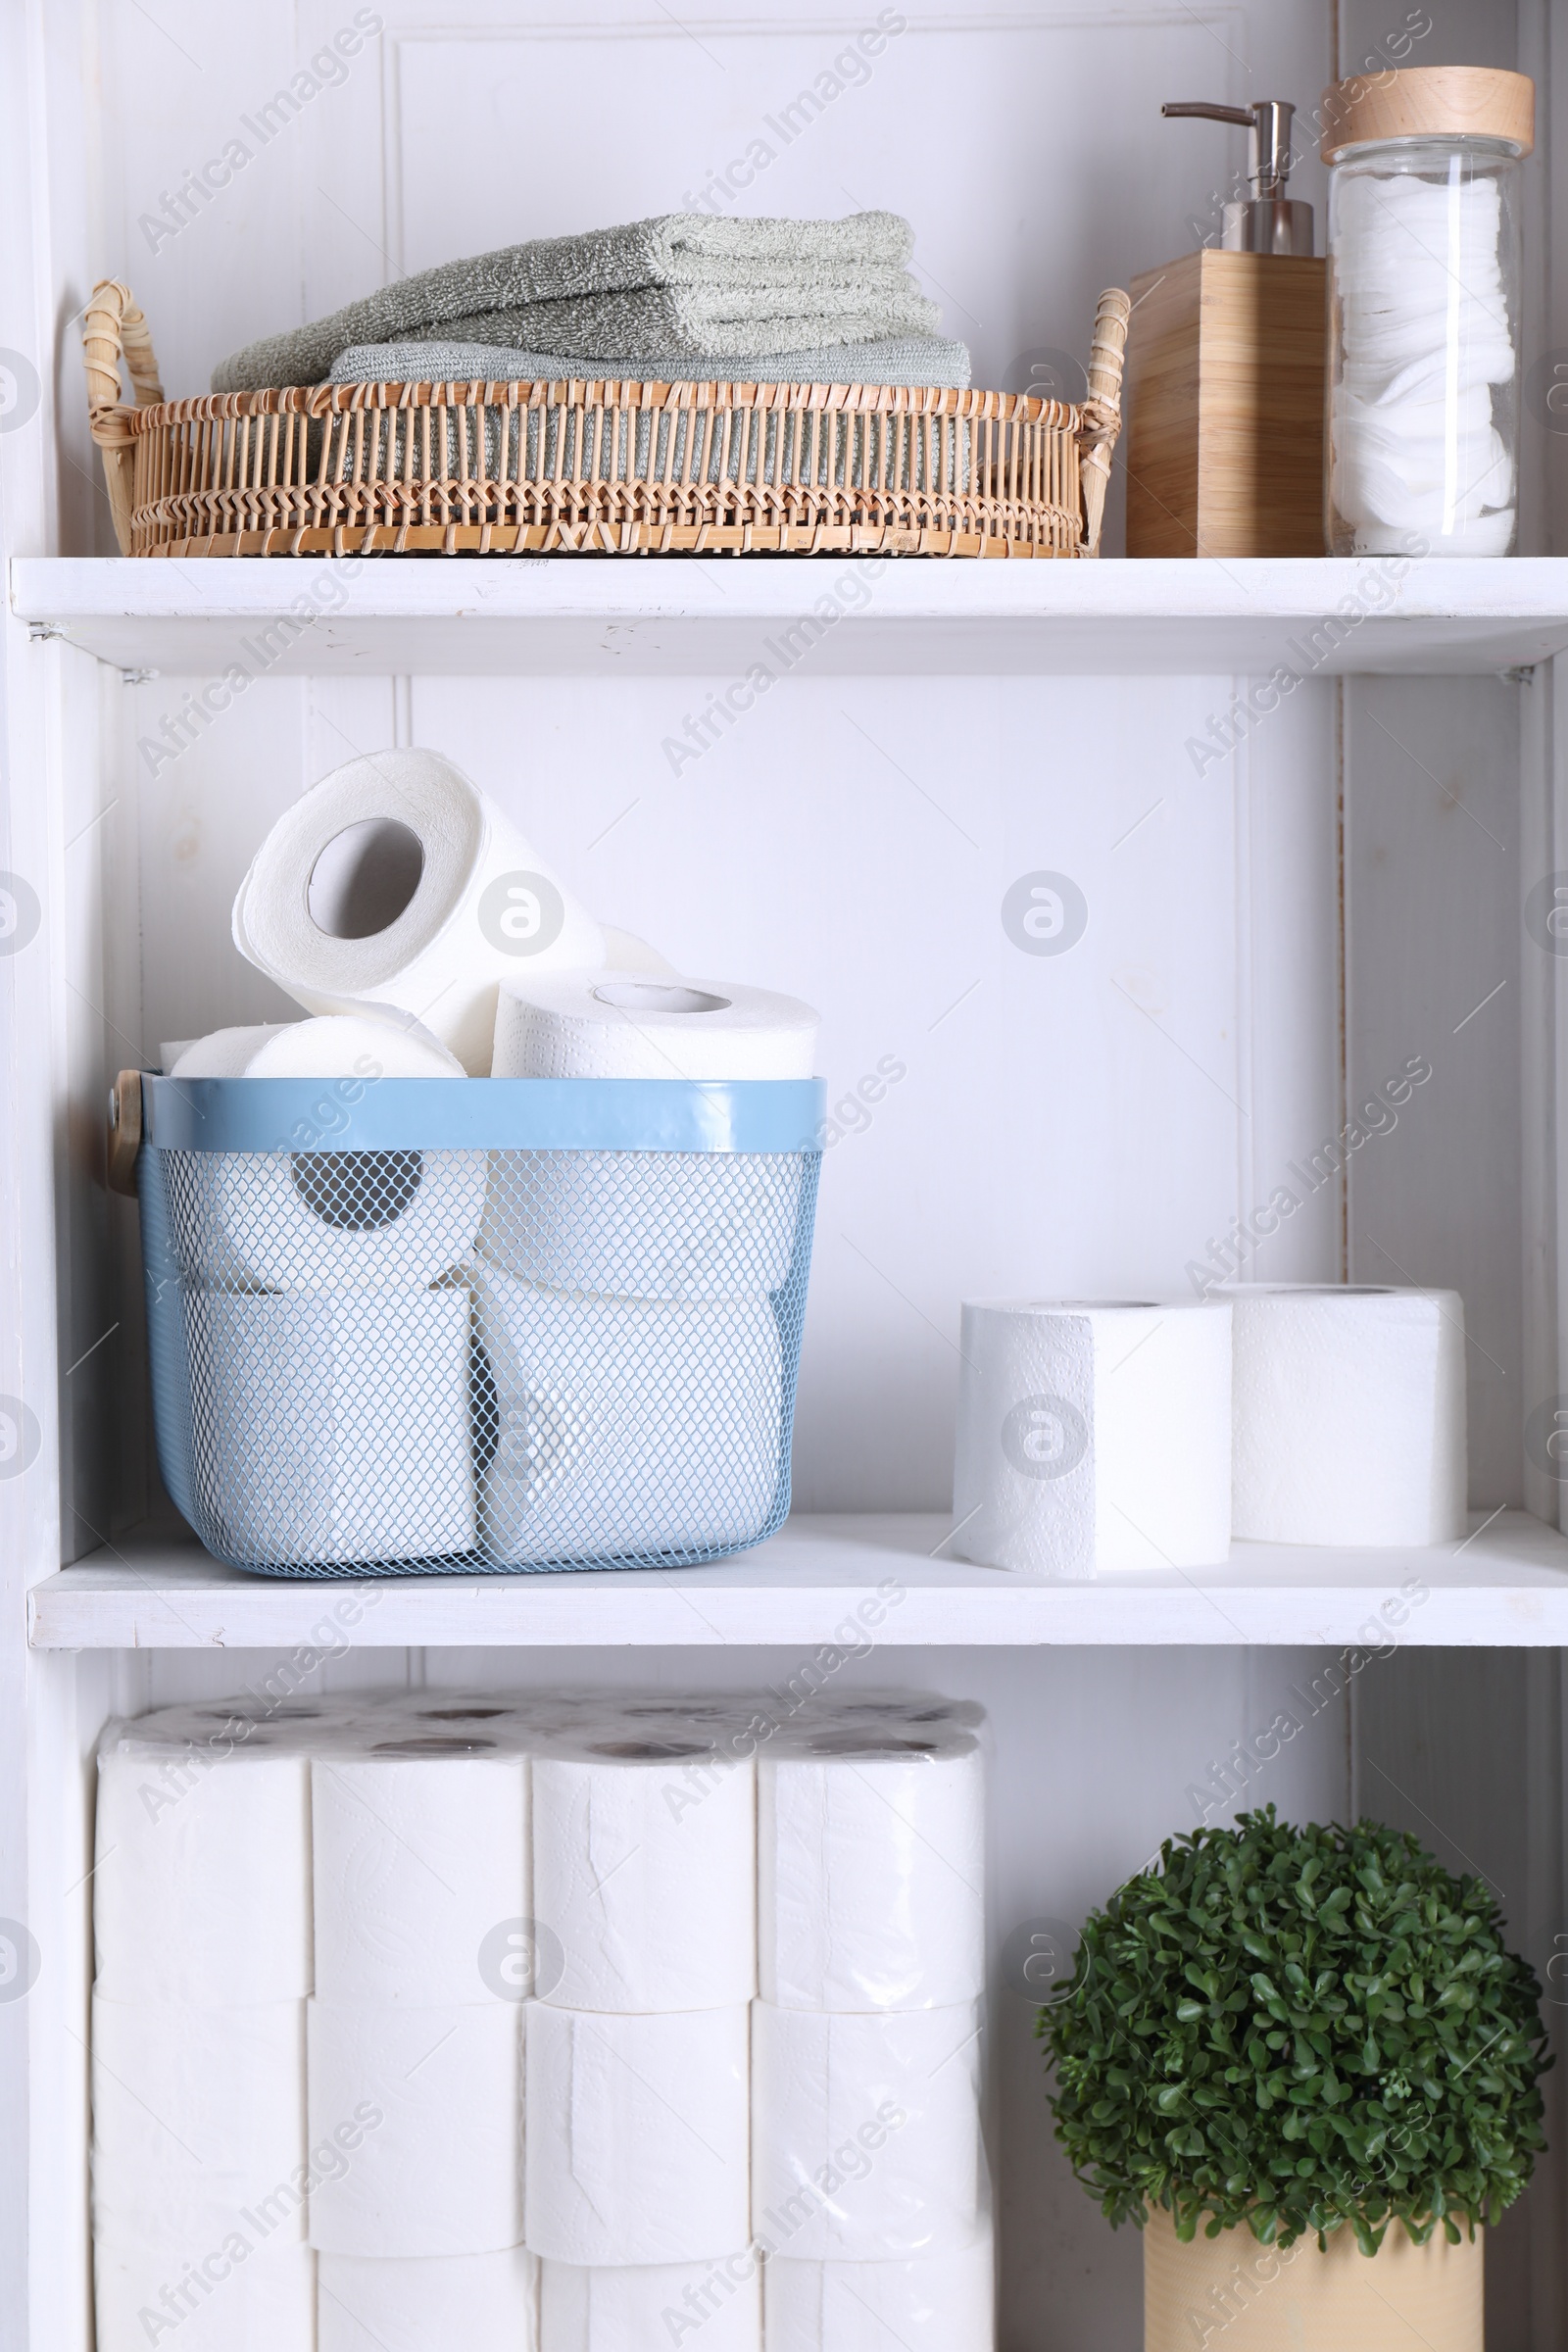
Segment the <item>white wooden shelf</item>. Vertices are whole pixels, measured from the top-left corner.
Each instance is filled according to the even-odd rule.
[[[193,1544],[131,1543],[42,1579],[28,1596],[31,1645],[51,1649],[287,1647],[330,1638],[363,1646],[807,1645],[864,1640],[896,1645],[1369,1645],[1380,1621],[1387,1641],[1430,1646],[1553,1646],[1568,1643],[1568,1540],[1521,1511],[1476,1518],[1464,1543],[1429,1550],[1340,1550],[1241,1544],[1224,1567],[1063,1585],[953,1560],[944,1549],[952,1519],[938,1513],[798,1516],[769,1544],[732,1560],[690,1571],[329,1581],[270,1580],[223,1568]]]
[[[145,560],[15,559],[10,581],[15,613],[123,669],[203,676],[242,661],[252,674],[693,674],[741,677],[760,662],[775,674],[1200,674],[1481,673],[1533,664],[1568,647],[1568,559],[1417,560],[1396,581],[1389,559],[1009,563],[906,559],[875,564],[847,555],[810,559],[546,558]]]

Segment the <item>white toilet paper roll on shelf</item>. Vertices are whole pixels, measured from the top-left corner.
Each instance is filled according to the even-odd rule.
[[[95,1995],[92,2003],[93,2215],[95,2236],[109,2243],[181,2249],[195,2261],[242,2225],[241,2214],[264,2204],[270,2230],[280,2243],[306,2236],[303,2172],[307,2157],[304,2002],[208,2009],[186,2004],[114,2003]]]
[[[476,1531],[469,1433],[469,1302],[466,1290],[375,1292],[368,1290],[285,1297],[190,1290],[183,1300],[195,1400],[194,1473],[197,1493],[237,1556],[268,1564],[336,1564],[449,1556],[471,1548]]]
[[[384,1077],[463,1077],[463,1064],[436,1039],[416,1026],[339,1013],[285,1024],[219,1030],[183,1050],[172,1072],[175,1077],[337,1077],[369,1081]]]
[[[984,1989],[984,1782],[982,1753],[970,1733],[942,1726],[904,1731],[893,1721],[788,1735],[762,1748],[759,1758],[759,1952],[761,1998],[780,2007],[827,2011],[906,2010],[950,2007],[977,1999]]]
[[[563,1297],[477,1266],[473,1269],[476,1332],[488,1354],[498,1400],[500,1445],[484,1480],[481,1520],[486,1548],[497,1561],[521,1563],[644,1550],[661,1551],[756,1541],[773,1509],[781,1471],[782,1348],[778,1325],[768,1299],[674,1303]]]
[[[387,2258],[450,2256],[499,2251],[523,2242],[519,2154],[522,2003],[495,1998],[487,2006],[309,2005],[309,2115],[312,2146],[331,2140],[340,2128],[360,2130],[361,2137],[339,2177],[321,2180],[310,2196],[309,2236],[319,2252]]]
[[[955,1552],[971,1560],[1070,1581],[1107,1572],[1212,1565],[1225,1559],[1230,1542],[1231,1357],[1229,1308],[1217,1300],[1174,1302],[965,1301],[955,1494]]]
[[[176,2329],[179,2352],[318,2352],[316,2256],[307,2245],[260,2236],[243,2222],[221,2239],[184,2246],[143,2241],[98,2243],[94,2249],[95,2352],[148,2352],[150,2315]]]
[[[1239,1539],[1314,1544],[1425,1546],[1455,1541],[1465,1533],[1467,1500],[1466,1380],[1463,1301],[1451,1291],[1240,1286],[1230,1290],[1235,1362],[1235,1533]]]
[[[650,2352],[650,2348],[682,2341],[700,2326],[703,2352],[760,2352],[762,2340],[761,2265],[750,2247],[710,2263],[589,2269],[550,2261],[540,2264],[540,2352]]]
[[[753,2011],[753,2224],[762,2247],[801,2260],[883,2260],[968,2245],[983,2221],[987,2185],[979,2117],[980,2016],[975,2004],[924,2011],[854,2015],[786,2010],[759,2001]]]
[[[662,2015],[583,2014],[532,2000],[525,2005],[529,2118],[525,2139],[526,2243],[546,2260],[587,2267],[698,2262],[738,2252],[748,2244],[748,2012],[745,2007]]]
[[[511,1274],[555,1290],[650,1299],[759,1298],[784,1285],[790,1270],[800,1223],[804,1162],[795,1153],[636,1153],[610,1169],[601,1155],[561,1152],[496,1152],[490,1155],[489,1192],[478,1245],[485,1259]]]
[[[793,2260],[784,2255],[769,2260],[764,2267],[765,2341],[772,2352],[994,2352],[995,2256],[989,2226],[967,2247],[909,2260],[869,2263],[821,2263]]]
[[[521,2246],[497,2252],[442,2258],[368,2259],[326,2254],[318,2255],[319,2312],[316,2352],[538,2352],[538,2264]]]
[[[716,1757],[713,1741],[668,1730],[608,1725],[604,1731],[563,1742],[533,1760],[534,1912],[558,1936],[564,1958],[559,1983],[541,1988],[547,2000],[569,2010],[635,2012],[730,2008],[748,2002],[756,1990],[756,1787],[752,1762]]]
[[[447,760],[429,751],[400,749],[354,760],[322,779],[284,813],[262,844],[233,904],[233,937],[241,953],[313,1013],[353,1012],[368,1004],[392,1006],[426,1025],[474,1076],[489,1072],[498,983],[520,968],[601,968],[606,960],[603,932],[510,820]]]
[[[196,1257],[199,1280],[247,1283],[280,1292],[424,1290],[459,1265],[472,1246],[485,1205],[486,1156],[472,1150],[289,1152],[191,1154],[196,1166],[186,1179],[196,1193],[185,1210],[186,1250]]]
[[[660,951],[638,935],[604,924],[602,928],[605,945],[605,968],[651,978],[672,980],[679,978],[675,968]]]
[[[466,1731],[431,1723],[417,1732],[389,1724],[365,1756],[317,1756],[311,1766],[317,1998],[335,2005],[399,2003],[422,2008],[478,2001],[493,1993],[480,1973],[485,1939],[501,1923],[529,1914],[527,1764],[521,1753],[506,1754],[480,1725]]]
[[[216,1722],[208,1727],[142,1730],[135,1724],[110,1724],[99,1747],[93,1894],[97,1990],[116,2003],[249,2007],[303,1999],[312,1986],[309,1761],[280,1726],[236,1741]]]
[[[811,1078],[820,1016],[797,999],[728,981],[658,981],[634,970],[603,971],[520,973],[503,983],[498,1001],[492,1075],[518,1078],[629,1078],[726,1081]]]

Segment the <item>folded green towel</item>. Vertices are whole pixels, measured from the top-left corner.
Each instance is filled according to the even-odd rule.
[[[856,383],[875,386],[967,388],[971,381],[971,356],[963,342],[931,336],[860,341],[748,358],[743,365],[685,356],[592,358],[496,346],[488,342],[416,339],[348,348],[333,362],[329,380],[335,384],[413,381],[444,383],[584,380],[681,382],[717,380],[762,383]]]
[[[445,265],[380,290],[323,319],[254,344],[219,365],[211,380],[217,393],[320,381],[350,346],[447,332],[456,339],[524,345],[575,355],[728,357],[784,352],[936,329],[941,316],[903,269],[913,246],[909,223],[889,213],[864,213],[841,220],[733,220],[678,214],[571,237],[534,241]]]

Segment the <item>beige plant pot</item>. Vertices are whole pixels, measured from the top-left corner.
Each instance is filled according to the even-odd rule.
[[[1167,2213],[1153,2214],[1144,2230],[1145,2352],[1483,2352],[1483,2231],[1452,2246],[1439,2230],[1425,2245],[1415,2245],[1396,2223],[1375,2257],[1363,2257],[1348,2227],[1336,2230],[1324,2251],[1308,2236],[1284,2252],[1260,2245],[1245,2225],[1182,2244]]]

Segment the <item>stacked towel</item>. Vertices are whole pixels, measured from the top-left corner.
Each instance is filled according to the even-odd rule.
[[[414,340],[352,346],[334,359],[328,379],[333,383],[425,382],[444,383],[584,380],[679,382],[743,381],[750,383],[853,383],[872,386],[968,388],[971,381],[971,354],[962,342],[930,335],[910,335],[760,355],[722,363],[682,355],[595,357],[591,362],[580,356],[441,340]]]
[[[591,364],[602,354],[622,355],[639,368],[679,356],[706,361],[808,352],[863,341],[936,333],[941,316],[906,270],[913,237],[908,222],[889,213],[864,213],[841,220],[731,220],[677,214],[572,237],[534,241],[441,267],[399,282],[310,325],[255,343],[220,365],[212,379],[216,393],[322,381],[339,356],[355,345],[435,337],[571,356]]]

